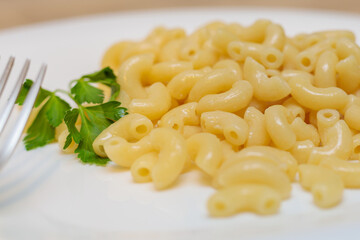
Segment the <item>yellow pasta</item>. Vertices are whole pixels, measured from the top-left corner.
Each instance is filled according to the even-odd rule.
[[[199,133],[194,135],[193,135],[186,140],[187,148],[190,156],[198,167],[208,174],[212,176],[216,173],[217,169],[220,167],[223,160],[223,154],[221,144],[219,139],[215,135],[208,133]]]
[[[164,115],[162,117],[158,125],[161,127],[167,127],[172,128],[179,131],[179,132],[183,132],[185,130],[183,130],[185,125],[198,125],[200,120],[198,115],[196,114],[196,110],[198,106],[199,105],[195,102],[191,102],[193,103],[187,103],[172,109]]]
[[[290,197],[291,188],[291,184],[289,179],[285,173],[271,163],[264,161],[256,159],[251,159],[249,160],[239,161],[226,167],[221,169],[214,177],[213,184],[215,187],[220,188],[242,184],[261,184],[266,185],[276,190],[284,199]]]
[[[286,108],[280,105],[275,105],[270,107],[265,110],[265,120],[267,132],[269,133],[270,137],[274,143],[278,148],[286,150],[291,148],[295,144],[296,140],[296,135],[288,121],[287,117],[288,113]]]
[[[297,165],[298,165],[296,161],[290,153],[274,148],[267,146],[251,146],[253,147],[248,147],[234,154],[231,159],[228,159],[221,167],[221,170],[235,164],[240,161],[251,160],[258,160],[267,162],[273,164],[281,170],[288,175],[289,179],[293,181],[295,177],[297,170]]]
[[[220,190],[210,197],[208,201],[208,207],[210,215],[216,217],[224,217],[232,215],[241,212],[246,212],[248,211],[263,215],[272,214],[276,213],[278,210],[280,205],[281,199],[280,195],[276,191],[271,188],[264,185],[256,184],[242,184],[233,186]]]
[[[291,89],[286,81],[280,77],[277,76],[269,78],[266,74],[265,67],[260,64],[251,57],[247,57],[245,61],[244,68],[244,78],[248,80],[252,85],[254,89],[254,97],[259,100],[266,101],[276,101],[284,98],[290,94]]]
[[[229,90],[233,85],[236,81],[240,80],[238,75],[235,75],[234,72],[229,69],[217,69],[208,73],[203,77],[196,82],[190,91],[186,102],[190,102],[199,101],[203,97],[209,94],[215,94],[223,92]]]
[[[358,162],[353,162],[345,161],[341,159],[334,157],[327,157],[320,162],[320,166],[323,167],[330,169],[336,172],[342,179],[345,187],[350,188],[360,188],[360,163]]]
[[[231,58],[237,61],[242,62],[248,57],[250,57],[262,63],[265,67],[273,69],[279,68],[283,62],[283,53],[276,48],[269,46],[260,44],[244,42],[240,41],[232,41],[228,46],[227,52]]]
[[[311,165],[304,164],[299,167],[299,173],[300,183],[302,187],[311,191],[314,199],[314,203],[318,206],[324,208],[328,208],[333,206],[337,204],[341,201],[344,187],[341,177],[334,172],[328,169],[322,167]]]
[[[240,110],[244,108],[248,105],[252,98],[253,94],[253,89],[252,85],[248,82],[243,80],[237,80],[232,86],[229,90],[222,93],[216,94],[209,94],[203,97],[199,100],[197,110],[198,114],[205,112],[219,110],[229,112],[235,112]]]
[[[343,108],[347,104],[348,97],[345,91],[340,88],[336,87],[318,88],[311,84],[310,79],[304,78],[300,76],[296,76],[289,80],[289,85],[291,88],[291,93],[293,98],[302,105],[310,109],[314,110],[318,110],[326,108],[330,108],[339,109]]]
[[[212,112],[206,112],[201,115],[201,127],[205,132],[209,132],[215,134],[224,136],[227,141],[232,144],[236,146],[242,145],[246,142],[248,135],[248,126],[244,119],[234,114],[228,112],[218,111],[214,111]]]
[[[349,128],[343,120],[339,120],[335,125],[327,129],[322,140],[323,146],[314,148],[310,155],[309,161],[307,162],[314,164],[318,164],[324,157],[329,156],[335,156],[343,159],[347,159],[351,156],[352,152],[352,134]]]
[[[341,201],[344,188],[360,188],[360,89],[360,48],[355,42],[355,36],[351,31],[341,30],[302,33],[292,37],[287,36],[282,26],[267,20],[259,20],[248,26],[235,23],[212,22],[190,34],[181,29],[156,28],[142,41],[123,41],[110,46],[103,57],[102,67],[110,66],[114,71],[121,88],[118,99],[129,113],[101,133],[93,142],[93,149],[100,157],[107,157],[116,164],[130,169],[134,182],[139,183],[152,182],[157,190],[171,187],[184,171],[201,171],[211,182],[216,191],[209,199],[207,205],[210,216],[223,217],[248,211],[260,214],[273,214],[278,211],[282,200],[291,197],[291,183],[297,180],[304,189],[312,192],[315,204],[322,208],[333,207]],[[64,146],[68,134],[63,125],[57,128],[57,136],[60,148]],[[73,142],[65,151],[73,152],[77,145]]]
[[[247,123],[249,127],[249,133],[248,138],[245,145],[248,146],[254,146],[259,145],[257,146],[265,145],[263,146],[269,145],[269,144],[271,140],[269,135],[266,129],[265,117],[263,113],[254,107],[249,106],[246,111],[245,110],[244,119]]]

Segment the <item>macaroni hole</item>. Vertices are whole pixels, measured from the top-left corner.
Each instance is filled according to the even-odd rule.
[[[355,154],[359,154],[360,152],[360,145],[358,145],[354,148],[354,152]]]
[[[139,168],[138,171],[139,176],[145,177],[149,176],[150,171],[148,170],[150,169],[144,168]]]
[[[272,63],[276,62],[277,58],[274,54],[269,54],[268,56],[267,54],[266,60],[271,63]]]
[[[144,125],[140,125],[136,127],[136,132],[140,134],[145,134],[147,131],[148,130],[146,126]]]
[[[178,130],[179,130],[180,126],[179,128],[179,124],[175,123],[172,125],[172,127],[173,129]]]
[[[311,65],[311,61],[308,57],[304,57],[303,59],[302,57],[301,63],[303,66],[308,67]]]

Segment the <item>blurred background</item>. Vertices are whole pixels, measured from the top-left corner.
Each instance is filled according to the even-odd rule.
[[[342,11],[360,14],[360,0],[0,0],[0,29],[10,28],[16,26],[51,20],[99,13],[114,12],[168,8],[183,7],[196,7],[235,6],[239,7],[244,6],[285,7],[330,10]]]

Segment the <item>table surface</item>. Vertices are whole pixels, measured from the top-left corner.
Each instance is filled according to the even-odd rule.
[[[189,7],[238,6],[253,6],[276,7],[290,7],[316,9],[344,11],[360,14],[360,0],[270,0],[180,0],[0,0],[0,29],[3,29],[28,24],[45,21],[99,13],[147,9],[155,9],[181,7]]]

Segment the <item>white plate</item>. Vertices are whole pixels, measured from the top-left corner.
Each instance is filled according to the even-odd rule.
[[[166,191],[156,192],[151,184],[133,184],[129,172],[110,165],[106,168],[81,164],[73,155],[62,155],[55,144],[26,153],[21,143],[10,162],[0,174],[0,239],[151,239],[274,239],[339,239],[348,236],[355,240],[360,238],[360,191],[346,189],[343,202],[338,206],[329,210],[320,210],[313,205],[311,196],[295,184],[293,188],[292,198],[282,203],[280,213],[273,216],[263,217],[251,214],[241,214],[227,219],[214,219],[207,216],[206,203],[209,196],[214,190],[206,185],[206,180],[201,174],[189,173],[181,177],[176,186]],[[232,8],[234,9],[188,9],[124,13],[95,16],[29,26],[0,32],[0,55],[12,54],[21,58],[28,57],[35,60],[35,67],[43,61],[49,64],[49,68],[44,86],[51,89],[58,88],[66,88],[68,81],[98,69],[100,60],[104,51],[111,43],[124,39],[142,39],[154,26],[183,27],[190,31],[211,20],[235,21],[244,24],[249,24],[259,18],[267,18],[283,25],[288,35],[292,35],[302,32],[331,29],[350,29],[360,36],[360,16],[330,12],[277,9]]]

